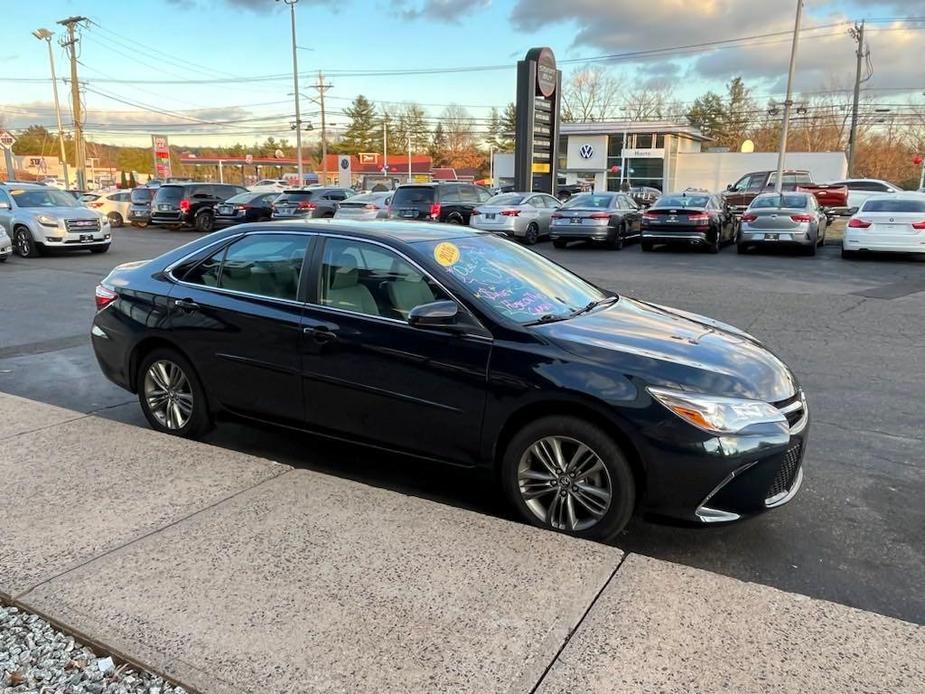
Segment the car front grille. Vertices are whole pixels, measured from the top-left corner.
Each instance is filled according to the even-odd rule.
[[[100,219],[74,219],[74,220],[65,220],[66,230],[70,233],[89,233],[98,232],[100,229]]]
[[[789,492],[792,487],[800,466],[802,449],[802,440],[793,445],[786,451],[783,461],[780,465],[770,485],[766,494],[766,503],[772,503],[777,500],[775,497],[779,497]]]

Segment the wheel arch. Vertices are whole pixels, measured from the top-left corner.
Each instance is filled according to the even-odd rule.
[[[606,416],[593,406],[585,402],[569,400],[556,400],[529,403],[524,405],[510,414],[502,426],[496,438],[492,452],[492,461],[496,474],[500,475],[501,461],[507,447],[518,431],[531,422],[544,417],[553,416],[567,416],[582,419],[600,428],[614,440],[626,457],[632,471],[636,488],[637,506],[644,497],[647,484],[647,471],[640,451],[626,431],[627,426],[616,418]],[[602,402],[600,407],[610,407]]]
[[[176,352],[183,356],[192,366],[196,370],[195,364],[188,354],[174,342],[161,336],[150,336],[142,339],[133,348],[129,356],[128,373],[131,392],[138,393],[139,368],[141,363],[149,354],[158,349],[168,349]],[[201,377],[197,371],[196,375],[202,384]]]

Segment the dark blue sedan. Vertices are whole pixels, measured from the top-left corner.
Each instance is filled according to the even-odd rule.
[[[751,336],[717,321],[604,291],[533,251],[492,235],[453,226],[395,222],[303,221],[240,225],[199,239],[154,260],[117,267],[99,286],[91,340],[106,377],[135,394],[153,429],[190,438],[208,431],[218,414],[231,414],[456,465],[491,467],[519,514],[530,523],[592,539],[611,539],[636,511],[707,523],[736,520],[787,503],[799,490],[809,418],[803,393],[789,368]]]

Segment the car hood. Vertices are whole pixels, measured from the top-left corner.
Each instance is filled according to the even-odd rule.
[[[96,220],[100,219],[102,215],[95,211],[85,207],[42,207],[38,208],[22,208],[29,213],[33,215],[43,214],[63,219],[85,219]]]
[[[607,308],[564,321],[538,325],[534,329],[553,343],[574,354],[618,369],[627,376],[639,378],[647,383],[714,395],[739,397],[776,402],[792,397],[798,388],[795,377],[782,361],[750,335],[729,325],[695,314],[621,297],[618,302]]]

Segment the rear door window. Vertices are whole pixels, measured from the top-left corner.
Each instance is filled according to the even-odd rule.
[[[457,185],[444,185],[438,190],[440,191],[439,196],[440,202],[444,204],[450,204],[463,202],[460,192],[460,187]]]
[[[477,194],[474,186],[459,186],[461,202],[468,203],[478,203],[480,200]]]
[[[155,197],[155,202],[159,203],[178,203],[183,198],[184,188],[180,186],[163,186],[157,190]]]

